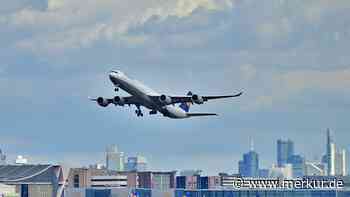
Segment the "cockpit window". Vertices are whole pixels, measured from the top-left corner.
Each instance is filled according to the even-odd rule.
[[[111,70],[110,73],[113,74],[119,75],[123,75],[123,73],[121,71]]]

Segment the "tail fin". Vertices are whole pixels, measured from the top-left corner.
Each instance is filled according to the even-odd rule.
[[[188,102],[186,102],[188,103],[184,102],[180,104],[179,107],[186,112],[189,112],[190,107],[192,103]],[[187,94],[187,96],[192,96],[193,94],[190,90]]]

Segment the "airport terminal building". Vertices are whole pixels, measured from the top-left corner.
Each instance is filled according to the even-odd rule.
[[[5,196],[34,197],[63,197],[64,181],[63,174],[61,166],[55,165],[0,165],[0,196]]]

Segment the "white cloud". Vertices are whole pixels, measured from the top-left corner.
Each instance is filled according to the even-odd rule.
[[[185,17],[191,14],[195,9],[200,8],[215,10],[230,8],[233,4],[231,0],[176,0],[178,1],[168,0],[160,1],[154,0],[140,1],[136,0],[126,1],[104,0],[106,1],[92,0],[48,0],[48,7],[44,10],[35,9],[28,7],[19,10],[9,15],[1,17],[2,21],[21,29],[25,30],[30,28],[34,32],[32,36],[21,41],[17,46],[24,46],[31,49],[35,48],[44,51],[48,49],[58,50],[68,48],[83,48],[101,40],[106,40],[110,41],[121,40],[133,44],[141,42],[142,44],[144,38],[124,35],[130,27],[142,24],[153,16],[158,16],[163,19],[169,16]]]

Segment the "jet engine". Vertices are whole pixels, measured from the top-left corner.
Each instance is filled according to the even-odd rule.
[[[165,95],[161,95],[159,98],[159,100],[161,103],[166,105],[171,104],[172,100],[171,101],[171,97]]]
[[[204,102],[204,100],[202,96],[197,96],[199,95],[195,94],[194,95],[193,94],[191,98],[194,103],[199,104],[203,104]]]
[[[113,103],[116,105],[124,106],[125,102],[125,99],[123,97],[115,96],[113,99]]]
[[[110,104],[108,100],[102,97],[98,97],[96,101],[97,101],[98,104],[102,107],[106,107]]]

